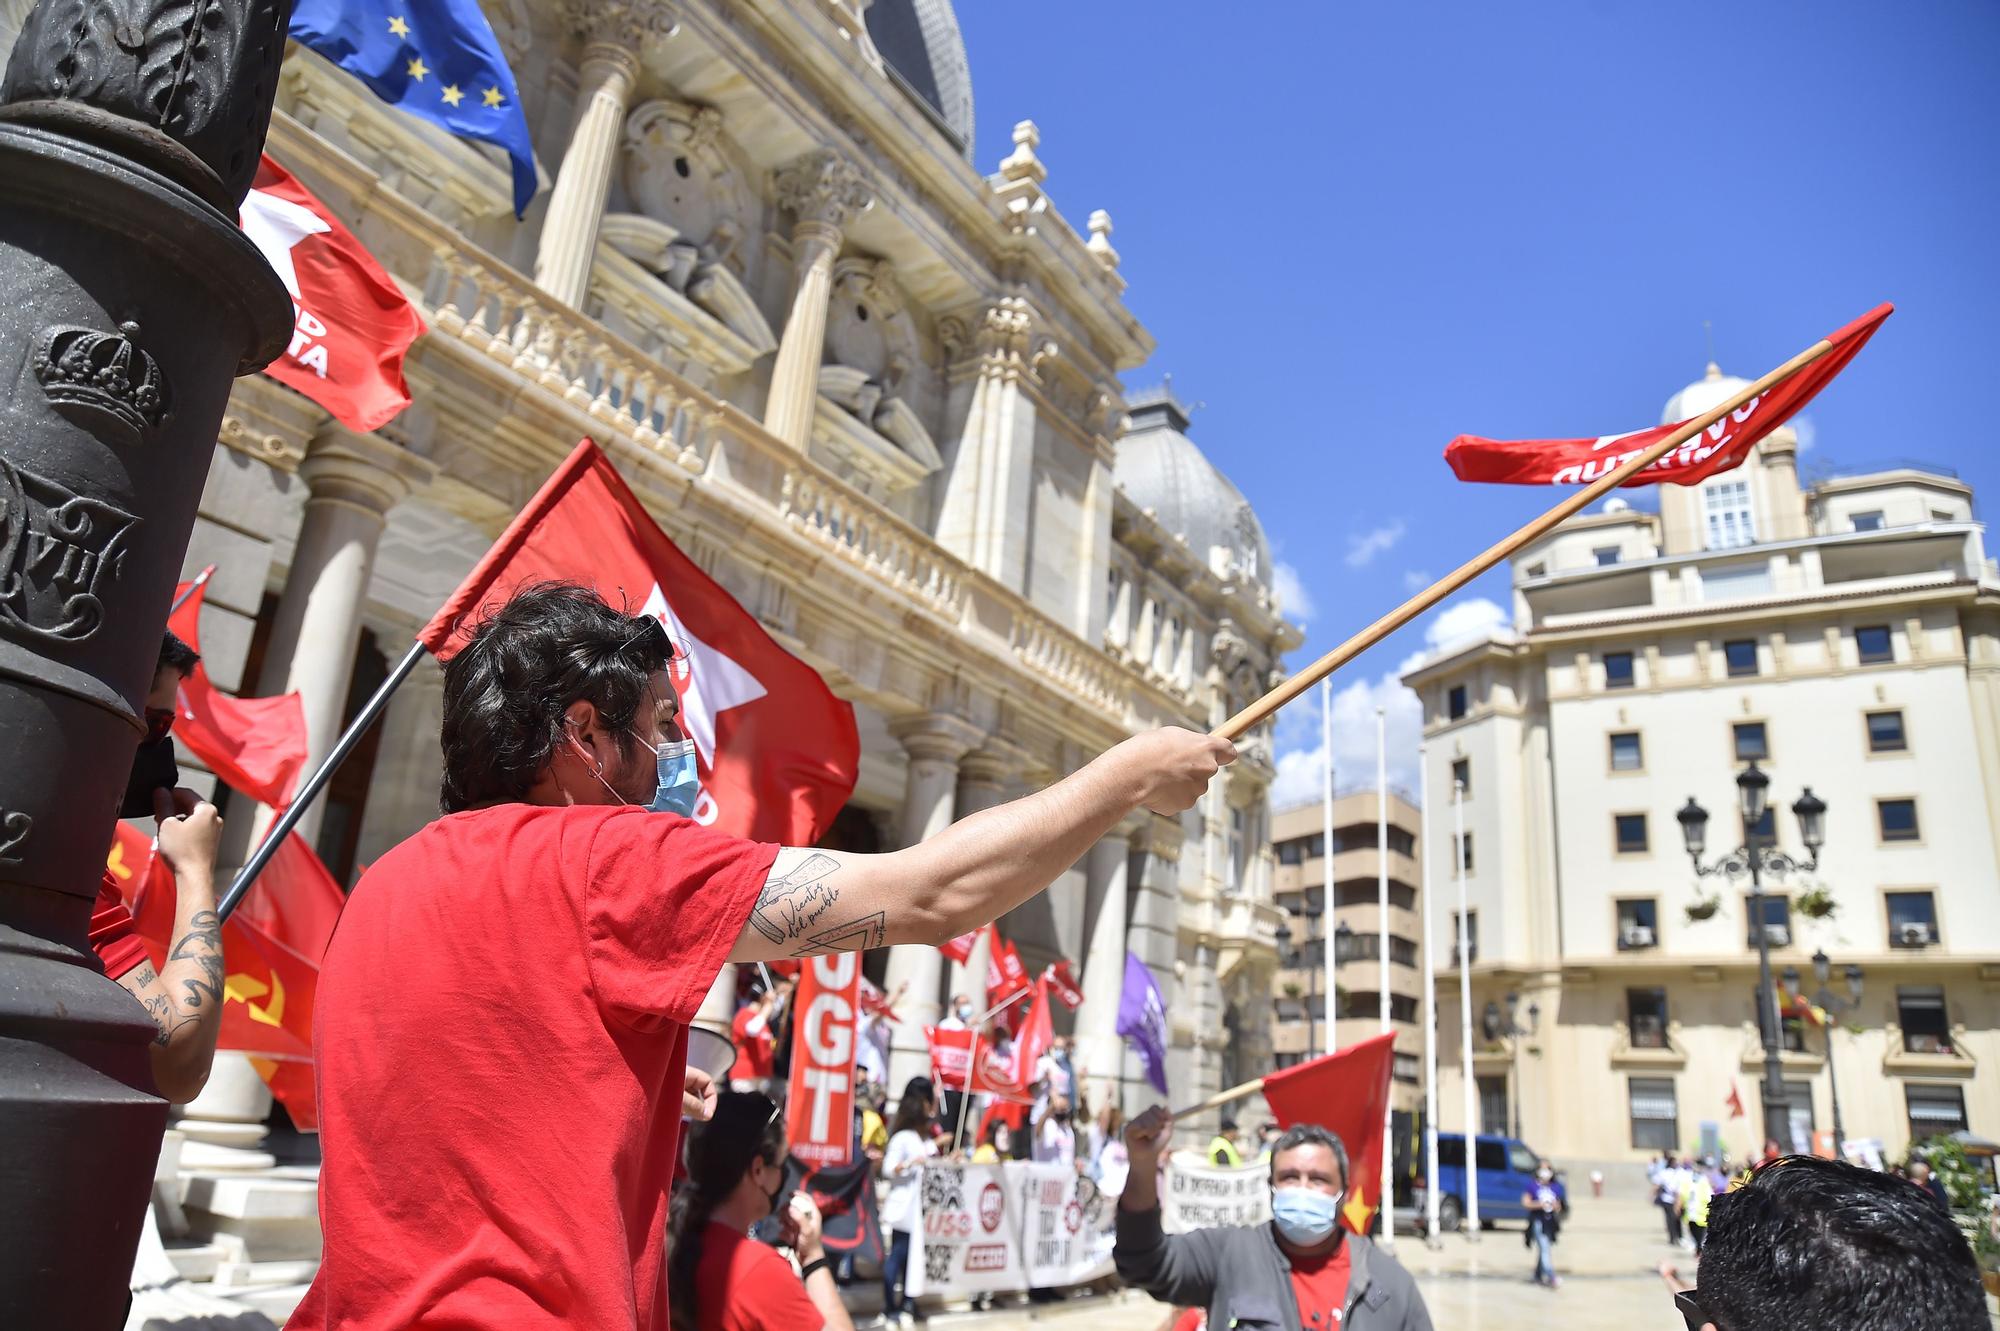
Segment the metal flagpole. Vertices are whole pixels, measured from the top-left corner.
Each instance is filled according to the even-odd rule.
[[[1477,1185],[1477,1152],[1476,1087],[1472,1061],[1470,974],[1471,956],[1464,865],[1463,782],[1454,781],[1453,794],[1455,834],[1453,846],[1454,872],[1458,891],[1457,966],[1460,993],[1462,1093],[1464,1126],[1462,1172],[1465,1190],[1463,1227],[1469,1241],[1478,1242],[1480,1230]]]
[[[1431,864],[1433,853],[1428,837],[1428,783],[1427,746],[1419,744],[1419,806],[1420,826],[1418,844],[1422,876],[1421,887],[1422,957],[1424,1000],[1423,1013],[1423,1035],[1425,1066],[1425,1085],[1426,1221],[1425,1228],[1427,1247],[1440,1245],[1438,1229],[1439,1204],[1437,1130],[1437,1031]]]
[[[280,815],[247,863],[240,870],[216,908],[220,919],[226,920],[338,768],[385,709],[395,691],[410,674],[427,649],[419,642],[412,644],[297,793],[288,808]]]
[[[1378,836],[1378,986],[1379,1030],[1381,1034],[1391,1034],[1391,1022],[1389,922],[1386,750],[1386,729],[1385,708],[1376,708],[1378,758],[1377,771]],[[1377,1242],[1386,1252],[1394,1248],[1394,1228],[1393,1181],[1390,1174],[1393,1121],[1393,1097],[1385,1098],[1378,1173],[1382,1226]]]
[[[1331,1054],[1337,1050],[1337,957],[1335,951],[1336,926],[1333,863],[1334,839],[1334,780],[1332,727],[1333,687],[1331,677],[1322,682],[1322,740],[1324,759],[1323,782],[1323,839],[1322,854],[1323,902],[1321,939],[1325,994],[1323,1012],[1325,1026],[1324,1053]]]
[[[204,587],[216,570],[216,565],[211,563],[203,569],[191,583],[175,597],[170,607],[169,618],[181,608],[190,598]]]

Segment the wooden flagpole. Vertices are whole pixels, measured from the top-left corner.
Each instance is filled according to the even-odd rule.
[[[1833,350],[1830,339],[1822,339],[1699,417],[1689,420],[1651,447],[1559,503],[1380,618],[1224,722],[1213,734],[1235,740],[1332,672],[1523,547],[1547,534],[1553,528],[1739,407]],[[1224,1099],[1250,1094],[1256,1085],[1246,1083],[1245,1088],[1223,1093]],[[1191,1113],[1225,1101],[1213,1100],[1186,1113]]]
[[[1177,1121],[1246,1098],[1261,1091],[1264,1084],[1264,1078],[1260,1077],[1219,1092],[1197,1104],[1173,1111],[1171,1121]]]

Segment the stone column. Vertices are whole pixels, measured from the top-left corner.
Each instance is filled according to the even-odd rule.
[[[599,229],[624,122],[640,69],[640,51],[647,38],[669,36],[675,27],[668,8],[638,0],[568,0],[563,9],[570,29],[584,39],[574,121],[543,221],[534,268],[534,282],[561,302],[580,307],[587,293]]]
[[[1028,554],[1028,518],[1033,476],[1035,409],[1022,389],[1023,378],[1031,373],[1030,346],[1041,319],[1032,305],[1021,296],[1000,296],[979,313],[975,326],[945,330],[947,351],[955,360],[962,350],[970,352],[971,390],[957,444],[948,464],[937,530],[939,544],[1014,590],[1024,589]],[[954,383],[968,368],[959,365],[953,369]]]
[[[260,696],[297,691],[301,694],[309,744],[308,770],[328,751],[341,729],[357,645],[361,611],[388,511],[414,488],[428,482],[436,468],[378,436],[360,434],[329,420],[310,442],[299,470],[310,491],[258,682]],[[316,834],[323,806],[315,804],[298,824],[297,832],[310,842]],[[271,819],[262,813],[247,845],[254,845]]]
[[[1014,756],[990,745],[967,755],[960,761],[956,816],[962,818],[1005,802],[1008,784],[1017,765]],[[976,1011],[984,1011],[990,998],[986,988],[990,954],[990,935],[982,933],[966,963],[949,963],[948,993],[965,993],[971,997]]]
[[[915,845],[940,831],[952,822],[961,758],[982,736],[966,722],[952,716],[932,714],[906,718],[889,726],[908,754],[905,799],[898,823],[899,846]],[[906,983],[907,989],[898,1007],[899,1021],[893,1029],[889,1075],[889,1093],[897,1096],[909,1077],[930,1075],[930,1062],[924,1028],[939,1021],[944,958],[935,946],[912,944],[891,948],[883,985],[891,995]]]
[[[419,661],[393,696],[380,723],[381,732],[357,843],[356,864],[371,864],[438,814],[442,775],[441,731],[443,708],[443,668],[433,657]]]
[[[809,441],[817,393],[833,267],[843,240],[843,229],[852,216],[872,205],[872,196],[856,169],[832,150],[821,149],[800,158],[781,171],[777,178],[777,203],[796,217],[792,235],[794,270],[794,292],[775,360],[765,415],[765,427],[779,439],[803,450]]]
[[[1085,859],[1091,913],[1082,980],[1084,1000],[1078,1014],[1077,1036],[1079,1075],[1092,1106],[1123,1101],[1124,1045],[1116,1028],[1126,963],[1127,941],[1127,893],[1132,827],[1123,823],[1098,840]]]

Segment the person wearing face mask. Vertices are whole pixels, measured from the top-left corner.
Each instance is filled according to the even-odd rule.
[[[157,819],[159,854],[173,873],[176,896],[171,940],[163,970],[155,969],[107,866],[93,910],[89,938],[107,976],[129,991],[144,1007],[160,1032],[150,1048],[155,1087],[170,1103],[187,1103],[201,1092],[211,1069],[220,1027],[224,960],[212,870],[223,824],[215,807],[180,785],[171,732],[177,712],[177,691],[201,658],[172,631],[166,632],[143,713],[148,732],[137,749],[118,817],[128,820]]]
[[[1560,1287],[1561,1281],[1553,1266],[1553,1247],[1560,1229],[1561,1197],[1551,1163],[1545,1159],[1538,1161],[1534,1184],[1523,1194],[1522,1202],[1527,1214],[1526,1240],[1536,1251],[1535,1282],[1551,1289]]]
[[[971,999],[966,994],[955,994],[938,1024],[939,1030],[962,1031],[967,1029],[976,1014]],[[944,1093],[940,1120],[947,1125],[957,1125],[965,1111],[964,1100],[967,1092],[954,1088],[947,1088]]]
[[[796,1251],[801,1268],[797,1275],[779,1253],[748,1236],[751,1228],[775,1213],[786,1183],[787,1138],[777,1104],[761,1093],[730,1092],[720,1095],[713,1117],[690,1131],[687,1149],[687,1180],[674,1194],[669,1222],[670,1310],[672,1331],[853,1331],[822,1243],[820,1214],[807,1193],[794,1193],[784,1213],[779,1243]]]
[[[1348,1177],[1347,1151],[1339,1136],[1316,1124],[1298,1123],[1285,1130],[1273,1145],[1270,1167],[1273,1219],[1266,1225],[1210,1228],[1169,1236],[1163,1233],[1158,1195],[1160,1159],[1171,1137],[1172,1121],[1166,1108],[1156,1105],[1134,1118],[1125,1133],[1131,1166],[1116,1214],[1115,1266],[1122,1280],[1173,1306],[1204,1308],[1211,1327],[1266,1328],[1288,1331],[1431,1331],[1432,1321],[1409,1272],[1363,1236],[1345,1232],[1339,1219]]]
[[[1167,816],[1191,808],[1236,750],[1224,739],[1165,729],[1129,738],[1046,791],[971,815],[908,847],[880,854],[751,843],[656,808],[690,802],[668,634],[658,618],[622,613],[589,587],[544,582],[483,609],[443,668],[440,817],[376,859],[351,892],[317,980],[314,1055],[320,1113],[322,1261],[289,1331],[380,1331],[421,1325],[503,1327],[510,1331],[665,1331],[671,1306],[663,1240],[683,1117],[706,1119],[715,1089],[686,1059],[688,1031],[724,962],[766,962],[941,940],[981,927],[1042,891],[1139,806]]]

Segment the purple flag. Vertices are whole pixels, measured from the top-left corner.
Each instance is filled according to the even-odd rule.
[[[1142,1058],[1148,1080],[1163,1096],[1168,1091],[1166,1069],[1168,1027],[1163,998],[1149,968],[1134,954],[1128,951],[1123,988],[1116,1028],[1118,1033],[1132,1044]]]

